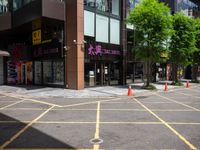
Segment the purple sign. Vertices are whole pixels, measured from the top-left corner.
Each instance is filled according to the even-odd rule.
[[[106,55],[120,55],[120,51],[118,50],[103,49],[101,45],[96,45],[95,49],[90,43],[90,47],[88,49],[88,55],[101,55],[99,56]]]

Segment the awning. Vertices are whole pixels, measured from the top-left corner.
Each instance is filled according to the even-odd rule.
[[[0,50],[0,56],[10,56],[10,53],[9,52]]]

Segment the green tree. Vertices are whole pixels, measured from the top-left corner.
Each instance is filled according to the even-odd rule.
[[[195,34],[196,42],[195,47],[196,45],[196,51],[194,51],[193,56],[193,66],[192,75],[193,81],[197,82],[197,79],[198,67],[200,64],[200,18],[196,18],[198,19],[195,19]]]
[[[174,31],[172,37],[171,36],[170,51],[170,60],[172,64],[172,78],[175,83],[178,82],[177,70],[180,65],[187,65],[191,63],[191,56],[193,52],[195,49],[195,30],[194,21],[193,19],[188,17],[181,13],[176,13],[173,17],[173,27]]]
[[[152,79],[151,71],[153,63],[158,62],[160,59],[162,54],[166,52],[167,48],[166,47],[166,42],[169,38],[170,34],[171,34],[172,20],[170,13],[170,9],[163,3],[159,3],[158,0],[142,0],[139,4],[138,3],[134,9],[133,9],[128,18],[128,22],[134,26],[135,30],[135,47],[134,49],[136,53],[136,57],[146,62],[146,76],[147,80],[146,84],[147,88],[151,83]]]

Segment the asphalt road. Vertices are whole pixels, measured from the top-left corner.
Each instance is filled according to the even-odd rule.
[[[196,85],[187,89],[181,88],[166,92],[154,92],[131,97],[119,97],[96,99],[77,99],[53,98],[43,99],[28,98],[24,95],[18,95],[7,93],[0,95],[0,149],[74,149],[88,149],[125,150],[187,150],[191,149],[195,150],[200,149],[200,86]]]

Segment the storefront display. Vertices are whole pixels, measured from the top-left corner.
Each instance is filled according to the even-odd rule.
[[[51,84],[64,85],[64,65],[63,61],[43,61],[43,80],[44,84]]]
[[[0,85],[3,84],[3,77],[4,73],[3,70],[4,72],[3,63],[3,58],[4,57],[0,56]]]
[[[41,71],[42,67],[41,69],[42,66],[40,61],[36,61],[35,63],[34,61],[34,66],[35,72],[34,70],[34,75],[35,79],[34,77],[34,83],[37,84],[42,84],[42,72]]]

